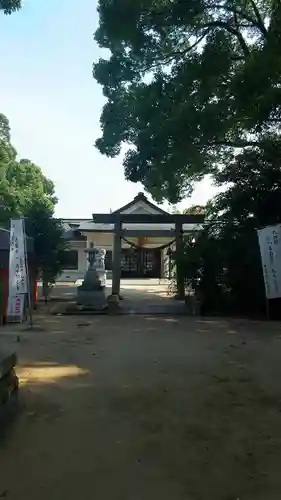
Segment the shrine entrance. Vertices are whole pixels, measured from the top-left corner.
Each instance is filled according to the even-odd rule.
[[[132,247],[128,249],[122,249],[121,256],[120,267],[121,265],[121,278],[159,278],[161,274],[161,251],[157,249],[135,248]]]
[[[121,277],[133,277],[137,278],[152,277],[160,277],[159,268],[159,264],[161,267],[161,254],[160,247],[156,248],[147,248],[134,244],[130,244],[131,248],[122,249],[122,239],[128,243],[131,238],[161,238],[175,243],[177,294],[179,298],[184,299],[185,294],[184,281],[184,274],[181,269],[182,265],[183,243],[183,224],[191,224],[195,225],[204,223],[204,216],[200,215],[174,214],[145,214],[112,212],[107,214],[93,214],[93,219],[96,224],[113,225],[113,244],[112,267],[112,295],[120,295],[120,281]],[[146,229],[137,229],[135,225],[142,226],[146,226]],[[170,229],[162,229],[163,225],[170,226]],[[124,223],[127,227],[122,227]]]
[[[120,263],[121,271],[120,278],[127,279],[133,278],[134,279],[157,278],[161,278],[161,249],[155,248],[145,248],[132,246],[129,248],[122,248]],[[113,255],[112,251],[107,251],[105,261],[106,270],[110,272],[112,271],[112,261]]]

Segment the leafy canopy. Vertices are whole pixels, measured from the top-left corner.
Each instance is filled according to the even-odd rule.
[[[193,205],[183,210],[179,210],[177,209],[173,210],[173,213],[178,214],[184,214],[197,215],[201,215],[205,214],[205,207],[202,205]]]
[[[63,257],[62,253],[65,248],[65,241],[63,237],[62,223],[54,218],[54,210],[57,200],[54,193],[54,183],[44,176],[39,166],[26,159],[18,160],[16,151],[10,143],[10,130],[9,121],[4,115],[0,115],[0,225],[9,229],[10,217],[26,217],[26,234],[34,239],[36,263],[37,271],[42,274],[44,281],[48,284],[52,282],[60,271]]]
[[[63,255],[66,248],[66,243],[62,233],[64,232],[61,221],[54,218],[53,215],[53,210],[46,208],[45,203],[39,200],[37,200],[27,208],[25,213],[26,219],[26,231],[28,235],[34,239],[34,247],[37,271],[41,273],[43,283],[48,286],[53,284],[57,276],[62,270]]]
[[[99,0],[100,25],[94,36],[100,46],[110,51],[110,57],[99,60],[94,66],[94,77],[102,85],[104,94],[107,99],[101,117],[102,137],[95,142],[100,152],[113,158],[120,153],[122,145],[129,145],[124,161],[125,177],[134,182],[140,181],[153,196],[160,201],[164,197],[174,204],[191,191],[193,183],[209,173],[214,174],[225,160],[239,148],[257,144],[269,134],[275,134],[281,119],[281,49],[281,2],[276,0],[135,0]]]
[[[272,224],[281,223],[281,207],[280,203],[281,183],[280,159],[281,155],[281,141],[263,141],[258,148],[248,147],[225,165],[225,169],[217,174],[217,183],[229,186],[226,190],[217,195],[207,207],[208,226],[195,240],[187,240],[185,249],[184,268],[185,275],[198,290],[203,300],[205,311],[210,313],[214,311],[224,314],[228,312],[243,314],[259,314],[265,310],[265,297],[260,254],[256,229]],[[280,302],[278,307],[280,311]]]
[[[0,10],[3,10],[5,14],[11,14],[16,11],[20,9],[22,7],[22,3],[21,0],[0,0]]]

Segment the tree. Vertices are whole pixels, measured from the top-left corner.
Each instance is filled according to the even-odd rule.
[[[113,157],[119,154],[124,143],[130,145],[123,162],[126,178],[134,182],[140,181],[156,200],[167,199],[174,204],[191,191],[194,182],[209,174],[217,172],[228,158],[245,146],[257,145],[269,135],[276,135],[281,118],[281,60],[280,55],[281,33],[281,0],[134,0],[99,0],[100,25],[94,37],[100,46],[109,50],[111,54],[110,59],[101,59],[94,66],[94,77],[102,85],[104,94],[107,99],[101,117],[102,137],[95,142],[101,153]]]
[[[54,186],[53,182],[46,178],[39,167],[27,159],[23,159],[17,160],[17,153],[11,142],[11,132],[8,118],[4,115],[0,113],[0,198],[1,202],[0,219],[2,225],[8,222],[10,216],[24,216],[27,209],[39,200],[49,212],[53,210],[57,200],[54,194]]]
[[[205,213],[205,206],[201,205],[194,205],[182,210],[174,210],[173,213],[180,214],[200,215],[204,215]]]
[[[0,144],[9,144],[10,142],[10,127],[8,118],[3,114],[0,113]]]
[[[3,10],[5,14],[11,14],[16,11],[21,9],[20,8],[22,7],[22,3],[21,0],[0,0],[0,10]]]
[[[217,173],[216,177],[216,181],[219,186],[224,185],[230,186],[226,191],[219,194],[214,200],[214,204],[216,215],[223,225],[227,226],[231,225],[256,228],[281,222],[281,209],[280,205],[281,191],[281,172],[280,168],[281,148],[281,141],[279,137],[275,139],[271,138],[260,143],[259,147],[249,147],[228,162],[223,171]]]
[[[8,119],[2,114],[0,114],[0,222],[3,226],[7,221],[7,214],[6,209],[8,205],[13,203],[13,199],[10,193],[9,184],[6,175],[9,165],[13,164],[16,160],[16,151],[12,146],[10,142],[10,128]]]
[[[208,221],[206,229],[194,240],[186,240],[184,270],[186,276],[197,290],[202,298],[205,311],[210,312],[214,311],[222,313],[259,314],[265,311],[265,296],[260,254],[256,229],[265,226],[281,222],[281,208],[280,204],[281,190],[281,172],[280,168],[281,140],[276,141],[265,141],[258,147],[251,147],[247,148],[228,163],[223,171],[217,174],[218,185],[227,184],[228,188],[214,198],[208,207]]]
[[[54,218],[54,209],[57,202],[54,192],[54,183],[44,176],[39,166],[26,159],[17,160],[17,154],[10,142],[10,132],[9,121],[4,115],[0,115],[0,197],[1,201],[0,212],[0,226],[9,228],[10,217],[24,217],[26,221],[26,227],[27,235],[33,238],[34,242],[37,273],[41,275],[46,287],[53,283],[56,277],[61,270],[62,258],[62,253],[66,246],[61,222]]]
[[[45,295],[48,288],[53,285],[57,276],[62,270],[62,263],[63,253],[66,249],[66,243],[63,237],[63,229],[61,221],[53,217],[53,211],[47,208],[44,202],[37,200],[25,210],[26,224],[26,234],[34,239],[35,261],[36,268],[41,275]]]
[[[9,145],[4,145],[2,149],[7,156],[2,165],[2,178],[1,201],[2,206],[1,219],[2,225],[7,224],[10,218],[16,216],[20,217],[25,215],[27,210],[35,204],[39,202],[43,205],[48,212],[53,211],[56,201],[54,194],[54,186],[53,182],[46,178],[39,167],[28,160],[21,160],[17,161],[15,156],[17,152]],[[0,159],[1,157],[1,146],[0,148]]]

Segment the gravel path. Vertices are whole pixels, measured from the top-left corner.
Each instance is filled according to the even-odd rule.
[[[33,332],[21,331],[19,344],[11,329],[3,329],[2,342],[13,345],[18,351],[20,362],[18,373],[21,379],[22,413],[2,439],[0,451],[0,498],[11,500],[75,500],[79,499],[116,500],[279,500],[281,488],[280,464],[281,458],[281,363],[281,325],[233,321],[207,320],[202,321],[184,317],[175,318],[134,316],[81,318],[37,315],[37,322],[43,328]]]

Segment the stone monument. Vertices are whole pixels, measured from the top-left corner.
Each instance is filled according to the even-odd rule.
[[[77,288],[77,304],[84,306],[92,310],[102,310],[106,308],[107,304],[105,292],[105,265],[104,267],[105,250],[101,251],[95,247],[91,241],[89,248],[85,249],[85,253],[89,254],[87,259],[89,264],[82,285]]]

